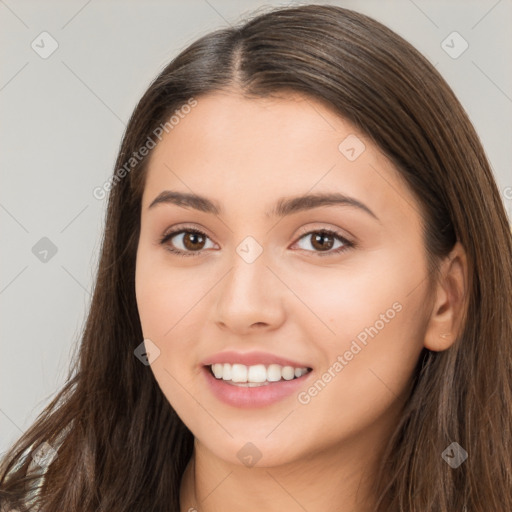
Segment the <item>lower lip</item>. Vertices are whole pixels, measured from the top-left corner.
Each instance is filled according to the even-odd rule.
[[[251,408],[268,406],[281,400],[297,392],[302,388],[313,372],[311,371],[299,377],[288,381],[283,380],[256,387],[243,387],[230,384],[223,380],[215,378],[211,372],[209,367],[204,366],[203,372],[210,388],[215,396],[221,401],[229,405],[240,408]]]

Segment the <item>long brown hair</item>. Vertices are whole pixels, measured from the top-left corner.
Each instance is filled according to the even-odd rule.
[[[142,194],[147,156],[131,169],[125,164],[181,106],[210,92],[235,88],[251,99],[293,90],[321,101],[371,138],[395,166],[416,197],[421,211],[431,280],[435,283],[438,264],[458,240],[466,250],[469,274],[465,320],[456,344],[442,352],[424,350],[412,379],[414,384],[396,431],[389,441],[375,487],[380,497],[378,511],[397,512],[512,511],[512,239],[505,209],[481,144],[462,106],[438,71],[406,41],[381,24],[357,12],[331,5],[305,5],[268,10],[233,27],[214,31],[196,41],[174,58],[151,84],[134,111],[124,135],[111,182],[105,231],[94,292],[78,355],[63,389],[7,454],[0,473],[0,499],[21,510],[29,479],[39,475],[37,467],[27,473],[33,451],[46,441],[58,454],[47,468],[39,500],[45,512],[76,511],[179,511],[180,479],[193,451],[193,436],[168,403],[148,367],[134,357],[134,350],[143,340],[135,296],[134,279]],[[449,467],[441,453],[454,441],[468,452],[468,459],[457,468]]]

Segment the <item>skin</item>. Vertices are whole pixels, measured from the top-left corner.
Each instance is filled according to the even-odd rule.
[[[392,165],[371,141],[318,100],[292,93],[273,98],[248,99],[231,89],[197,98],[199,103],[157,144],[150,158],[142,201],[141,227],[136,266],[136,294],[143,332],[161,351],[150,367],[162,391],[195,438],[194,454],[185,472],[181,488],[181,511],[296,511],[340,510],[352,512],[375,511],[372,482],[379,456],[396,423],[421,349],[445,350],[454,342],[460,321],[467,271],[464,249],[458,244],[441,266],[441,278],[430,296],[419,205]],[[259,350],[307,362],[319,379],[365,328],[372,326],[396,303],[402,307],[379,331],[307,404],[299,403],[296,393],[264,408],[241,409],[221,403],[206,386],[199,364],[208,356],[227,349],[243,352]],[[264,215],[280,197],[335,191],[357,198],[374,212],[378,219],[351,205],[323,206],[274,219]],[[224,208],[221,216],[165,203],[147,208],[163,190],[198,193],[216,201]],[[186,251],[203,251],[199,256],[181,256],[171,253],[158,239],[182,222],[204,231],[208,236],[185,246],[183,232],[165,244]],[[307,232],[322,229],[334,229],[358,246],[334,255],[333,251],[344,243],[335,238],[326,239],[335,244],[326,256]],[[348,136],[355,134],[367,147],[356,160],[350,162],[337,146]],[[264,251],[253,263],[247,263],[235,250],[250,234]],[[236,454],[249,441],[261,452],[261,458],[254,467],[245,466]]]

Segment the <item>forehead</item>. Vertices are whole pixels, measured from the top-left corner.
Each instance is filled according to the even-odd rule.
[[[312,193],[339,192],[355,197],[369,206],[380,217],[389,217],[388,221],[418,215],[419,207],[408,188],[390,162],[369,139],[319,100],[298,94],[269,98],[248,99],[236,93],[218,91],[198,98],[196,106],[180,119],[155,147],[150,158],[143,200],[143,209],[162,191],[172,189],[204,195],[218,201],[229,215],[230,209],[238,213],[242,210],[267,212],[279,197]]]

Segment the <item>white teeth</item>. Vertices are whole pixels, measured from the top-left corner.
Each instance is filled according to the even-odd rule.
[[[223,370],[223,365],[221,364],[212,364],[211,367],[212,371],[217,379],[221,379],[222,378],[224,373]]]
[[[292,380],[294,377],[294,368],[290,366],[285,366],[282,370],[282,375],[285,380]]]
[[[236,382],[247,382],[247,377],[248,369],[246,366],[239,364],[233,364],[231,367],[231,381]]]
[[[231,380],[232,377],[231,366],[230,364],[219,364],[222,379],[225,380]]]
[[[282,377],[281,372],[281,366],[277,364],[270,364],[267,370],[267,380],[271,382],[279,381]]]
[[[248,367],[247,377],[246,381],[249,382],[258,383],[265,382],[267,377],[267,372],[265,367],[263,364]]]
[[[295,368],[291,366],[283,366],[276,364],[271,364],[267,367],[262,364],[247,366],[240,364],[218,363],[211,365],[212,372],[217,379],[237,383],[263,383],[276,382],[282,379],[289,380],[300,377],[308,372],[308,368]]]

